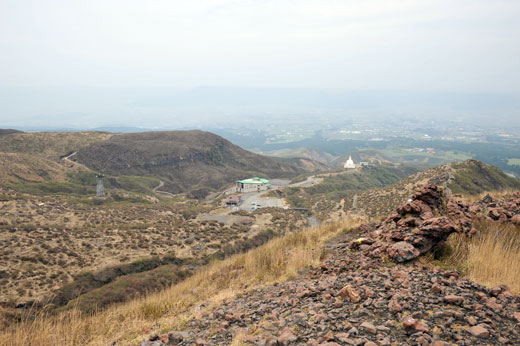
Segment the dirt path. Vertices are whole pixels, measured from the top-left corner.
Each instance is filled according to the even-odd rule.
[[[164,182],[161,180],[160,179],[159,185],[152,189],[153,192],[155,193],[167,195],[171,196],[175,196],[176,195],[165,191],[163,191],[157,190],[160,188],[164,186]]]
[[[71,157],[77,154],[76,150],[75,152],[73,152],[67,156],[62,158],[61,160],[66,164],[71,166],[71,167],[83,169],[89,171],[90,169],[84,165],[78,162],[74,161],[70,159]]]

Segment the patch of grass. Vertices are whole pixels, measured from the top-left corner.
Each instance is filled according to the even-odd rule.
[[[455,194],[462,194],[477,195],[484,192],[489,191],[509,189],[520,189],[520,180],[508,176],[497,167],[484,164],[478,161],[467,161],[463,163],[454,165],[457,171],[453,179],[448,186]]]
[[[463,161],[472,158],[472,154],[459,151],[446,151],[436,150],[435,153],[421,152],[415,152],[401,148],[394,148],[390,149],[379,150],[382,154],[390,158],[394,161],[403,162],[408,162],[419,161],[425,163],[429,165],[437,165],[455,161]]]
[[[445,245],[449,250],[439,256],[438,263],[444,266],[460,269],[473,280],[486,286],[491,287],[501,284],[505,284],[509,286],[514,293],[520,293],[520,262],[519,258],[520,248],[520,229],[511,225],[504,224],[488,221],[484,221],[476,223],[477,234],[471,238],[461,234],[452,234]]]
[[[140,176],[121,176],[116,178],[122,189],[135,192],[147,193],[151,192],[153,188],[159,185],[160,179],[154,177]]]
[[[132,192],[143,193],[150,193],[153,189],[155,187],[159,185],[160,179],[154,177],[140,176],[117,176],[119,177],[106,176],[103,180],[103,184],[106,189],[117,188]],[[80,186],[89,187],[95,187],[97,184],[96,173],[89,171],[87,172],[84,171],[68,175],[69,182]]]
[[[139,259],[130,263],[109,267],[94,273],[88,272],[84,272],[75,276],[73,282],[67,284],[63,287],[56,291],[52,303],[57,306],[61,306],[68,305],[68,309],[75,304],[70,302],[74,302],[81,295],[87,297],[86,300],[90,305],[82,304],[78,308],[82,311],[93,311],[93,307],[103,307],[111,301],[120,302],[125,300],[125,291],[121,290],[117,291],[125,281],[132,282],[138,281],[139,277],[132,274],[147,272],[143,277],[151,278],[155,275],[149,273],[159,267],[172,264],[176,266],[182,263],[183,261],[172,256],[166,256],[162,258],[154,256]],[[104,292],[112,297],[100,299],[97,303],[94,298],[99,295],[99,292]],[[115,281],[120,281],[115,285],[108,285]],[[89,294],[89,292],[97,290],[95,294]],[[102,289],[104,285],[108,286],[105,291]],[[128,279],[119,279],[124,276]],[[152,288],[154,283],[150,282]]]
[[[71,199],[71,202],[75,203],[79,203],[93,206],[106,205],[114,203],[125,204],[129,203],[130,204],[136,203],[143,204],[151,204],[151,202],[139,196],[133,195],[123,195],[115,193],[110,193],[105,197],[99,198],[95,197],[89,198],[79,198]]]
[[[158,267],[152,270],[127,275],[118,277],[110,283],[94,289],[87,293],[83,294],[77,298],[70,301],[65,307],[65,309],[78,309],[83,312],[92,313],[100,310],[115,303],[121,303],[140,296],[146,293],[157,291],[183,279],[189,275],[189,271],[173,264]],[[149,310],[145,315],[152,316],[157,316],[157,313],[152,313]]]
[[[12,188],[17,191],[34,195],[51,195],[55,194],[60,195],[91,195],[95,194],[96,189],[95,185],[93,186],[87,186],[79,185],[74,183],[68,182],[47,181],[45,182],[28,182],[12,184]]]
[[[290,183],[293,184],[305,181],[307,179],[308,175],[309,174],[302,174],[300,175],[299,175],[293,178]]]

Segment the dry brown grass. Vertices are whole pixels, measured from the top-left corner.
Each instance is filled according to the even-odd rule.
[[[0,332],[0,345],[105,345],[117,340],[119,344],[134,344],[152,332],[159,333],[181,327],[184,322],[196,313],[194,308],[203,303],[207,305],[215,304],[245,289],[286,280],[296,275],[298,271],[319,263],[322,252],[322,246],[325,241],[338,234],[358,226],[363,220],[346,219],[339,222],[305,230],[274,239],[262,246],[246,253],[234,256],[226,260],[215,262],[203,268],[191,277],[167,290],[108,309],[90,316],[83,316],[76,311],[67,312],[56,317],[41,315],[31,322],[25,322]]]
[[[465,271],[469,278],[477,282],[486,286],[491,287],[501,284],[505,284],[509,286],[514,293],[520,293],[520,230],[512,225],[495,223],[497,222],[479,222],[475,225],[479,232],[469,240],[464,235],[458,234],[451,235],[447,243],[451,249],[451,253],[447,257],[442,260],[446,264],[459,267]]]
[[[503,189],[505,190],[495,191],[489,191],[481,193],[477,195],[472,195],[466,194],[462,195],[462,199],[467,202],[471,203],[475,203],[481,200],[487,195],[489,194],[493,199],[498,200],[503,200],[508,196],[510,196],[518,192],[518,190],[512,189]]]

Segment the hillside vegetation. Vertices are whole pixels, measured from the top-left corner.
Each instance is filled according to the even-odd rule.
[[[429,183],[448,187],[453,194],[477,195],[485,191],[501,191],[511,189],[520,189],[520,180],[508,176],[498,168],[475,160],[467,160],[459,163],[453,163],[436,167],[410,175],[393,184],[377,189],[363,191],[357,194],[355,207],[352,207],[352,198],[347,199],[345,205],[346,210],[365,214],[371,217],[380,217],[392,214],[398,206],[406,202],[419,186]]]
[[[496,166],[488,165],[476,160],[469,160],[462,163],[452,164],[453,169],[456,171],[448,185],[448,186],[452,191],[454,193],[477,195],[487,191],[500,191],[506,189],[520,189],[520,180],[507,175]]]
[[[295,159],[285,160],[272,158],[252,153],[242,149],[219,136],[204,131],[172,131],[170,132],[158,132],[123,134],[114,135],[106,140],[94,143],[79,150],[74,159],[92,169],[101,172],[112,175],[155,176],[162,177],[167,181],[162,190],[174,193],[179,193],[194,189],[212,190],[222,188],[241,178],[259,175],[269,178],[292,177],[304,172],[312,172],[324,167],[307,159]]]
[[[253,176],[261,176],[269,178],[293,177],[303,173],[307,173],[325,169],[323,165],[308,159],[277,159],[248,152],[211,133],[199,131],[183,131],[117,134],[98,132],[53,132],[27,133],[5,130],[0,137],[0,161],[2,165],[0,172],[0,184],[27,193],[39,195],[51,194],[80,195],[88,195],[93,193],[95,186],[95,172],[101,172],[106,175],[105,185],[108,190],[112,188],[136,193],[153,194],[153,188],[158,186],[161,179],[165,182],[160,190],[174,193],[188,193],[195,198],[203,198],[212,192],[232,184],[235,180]]]
[[[342,201],[348,200],[351,206],[353,196],[361,192],[369,190],[376,190],[388,185],[395,183],[401,179],[413,173],[418,172],[416,168],[403,165],[396,166],[390,165],[383,166],[362,167],[355,170],[319,175],[322,180],[320,183],[309,187],[292,187],[284,189],[284,195],[287,200],[292,205],[299,208],[310,208],[316,217],[325,220],[329,218],[331,211],[342,207]]]
[[[112,134],[100,132],[39,132],[35,133],[16,133],[0,136],[0,152],[19,153],[28,154],[55,161],[59,161],[62,156],[69,154],[93,143],[111,138]]]
[[[68,171],[67,168],[54,161],[43,158],[33,155],[21,153],[14,153],[0,152],[0,184],[32,181],[35,182],[41,182],[51,180],[59,182],[65,182]]]
[[[77,310],[71,310],[54,317],[42,313],[33,321],[28,321],[0,331],[0,345],[6,345],[107,345],[117,340],[118,344],[125,345],[135,344],[142,339],[143,334],[156,329],[161,332],[182,326],[185,321],[193,316],[193,307],[202,304],[217,304],[248,288],[287,280],[296,276],[301,269],[318,265],[323,254],[322,247],[325,241],[343,232],[347,232],[358,225],[361,220],[344,220],[339,223],[324,225],[318,228],[313,228],[274,239],[264,245],[243,254],[236,255],[223,261],[217,261],[201,269],[194,275],[164,291],[140,298],[119,306],[115,306],[91,316],[83,315]]]
[[[54,294],[53,305],[63,306],[71,300],[95,290],[87,297],[91,303],[97,297],[101,298],[93,305],[103,306],[169,285],[177,278],[172,275],[164,275],[161,269],[156,271],[154,284],[146,285],[133,284],[137,279],[129,277],[104,288],[120,277],[139,272],[148,271],[164,265],[191,265],[190,270],[212,259],[222,258],[260,245],[275,236],[294,231],[306,223],[304,216],[295,211],[279,209],[262,209],[244,216],[229,217],[229,223],[198,219],[197,215],[210,212],[216,207],[187,199],[151,203],[146,200],[133,200],[114,194],[109,198],[79,200],[60,195],[46,196],[31,196],[0,188],[0,305],[8,308],[39,306]]]

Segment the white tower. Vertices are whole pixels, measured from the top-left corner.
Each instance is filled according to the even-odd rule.
[[[350,155],[349,158],[345,163],[344,166],[345,169],[354,169],[356,168],[354,163]]]

